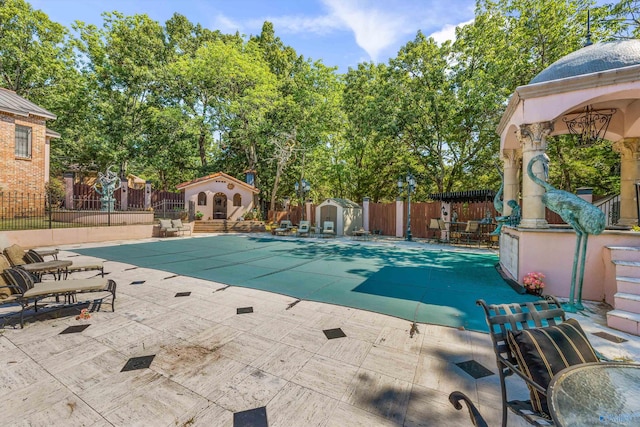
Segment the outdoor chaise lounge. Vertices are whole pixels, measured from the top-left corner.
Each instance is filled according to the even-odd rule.
[[[297,235],[300,236],[309,236],[310,232],[310,221],[300,221],[299,227],[297,229]]]
[[[33,276],[20,268],[5,268],[8,264],[3,256],[0,260],[0,266],[3,270],[0,275],[0,304],[20,303],[20,325],[24,328],[24,311],[33,302],[35,312],[38,308],[38,302],[44,299],[64,297],[65,305],[72,303],[78,294],[95,293],[111,293],[111,303],[112,311],[115,311],[116,282],[110,279],[98,278],[74,280],[51,281],[35,283]],[[106,297],[96,298],[101,301]]]
[[[292,225],[291,221],[287,220],[282,220],[280,223],[279,227],[274,230],[275,234],[278,235],[282,235],[287,234],[291,231],[292,227]]]
[[[58,278],[63,274],[65,278],[72,273],[82,271],[98,271],[101,276],[104,277],[104,266],[102,262],[80,263],[74,264],[70,261],[61,260],[44,261],[40,252],[32,250],[25,251],[21,246],[15,244],[4,249],[4,254],[13,267],[19,267],[27,265],[35,268],[28,268],[40,279],[43,274],[52,274]]]
[[[323,225],[322,234],[323,237],[334,237],[337,235],[336,234],[333,221],[325,221]]]

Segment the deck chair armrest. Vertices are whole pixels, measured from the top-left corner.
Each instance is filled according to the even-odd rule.
[[[462,404],[459,402],[463,401],[467,406],[471,420],[474,426],[479,427],[488,427],[488,425],[472,401],[463,393],[459,391],[455,391],[450,394],[448,399],[455,409],[459,410],[463,410]]]

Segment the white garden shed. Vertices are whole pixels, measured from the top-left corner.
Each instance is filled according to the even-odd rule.
[[[353,231],[362,228],[363,224],[363,214],[362,207],[356,203],[347,199],[339,198],[329,198],[317,206],[315,214],[316,221],[319,226],[323,226],[325,221],[333,221],[337,235],[352,235]]]

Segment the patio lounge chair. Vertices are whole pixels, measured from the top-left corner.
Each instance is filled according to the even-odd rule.
[[[0,283],[0,304],[16,303],[21,305],[20,316],[20,325],[24,328],[24,311],[33,302],[35,312],[38,308],[38,302],[44,299],[54,297],[58,300],[60,296],[65,296],[65,306],[73,302],[78,294],[105,292],[111,294],[111,301],[112,311],[115,311],[116,281],[100,278],[43,282],[35,283],[33,276],[19,268],[5,268],[2,272],[3,279]],[[100,302],[105,298],[101,297]]]
[[[62,274],[65,278],[72,273],[82,271],[98,271],[104,278],[104,266],[102,262],[88,263],[80,263],[74,264],[70,261],[60,260],[44,261],[40,252],[32,250],[25,251],[21,246],[14,244],[3,251],[12,266],[17,267],[21,267],[29,265],[38,279],[40,280],[44,274],[53,274],[55,278],[59,279]]]
[[[159,233],[161,237],[167,237],[168,234],[173,233],[177,233],[179,230],[173,226],[172,221],[173,220],[167,219],[159,219]]]
[[[291,221],[287,220],[282,220],[280,223],[279,227],[274,230],[276,235],[284,235],[290,233],[292,228],[292,224]]]
[[[466,240],[466,244],[470,245],[473,240],[479,244],[480,242],[480,234],[479,236],[480,225],[478,221],[468,221],[466,227],[464,231],[460,233],[459,241],[462,240]]]
[[[299,227],[298,227],[297,231],[297,235],[301,237],[302,236],[309,236],[310,232],[310,221],[300,221]]]
[[[190,225],[184,224],[183,224],[181,219],[172,219],[171,222],[172,228],[176,229],[179,234],[180,232],[182,236],[186,232],[188,232],[190,236],[192,231],[192,230]]]
[[[525,303],[488,305],[484,300],[478,300],[477,304],[483,308],[493,344],[499,375],[503,405],[502,416],[502,426],[507,427],[507,408],[534,425],[553,425],[553,421],[549,418],[546,398],[547,388],[552,377],[561,370],[572,365],[599,361],[585,334],[576,320],[572,319],[566,320],[564,312],[558,300],[550,296],[546,299]],[[513,374],[525,381],[530,390],[531,399],[527,401],[509,400],[505,378]]]
[[[322,236],[325,237],[334,237],[337,235],[336,234],[333,221],[326,221],[323,223]]]

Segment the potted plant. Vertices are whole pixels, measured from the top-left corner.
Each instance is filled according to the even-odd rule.
[[[197,220],[201,220],[203,218],[204,214],[200,211],[196,211],[195,215],[195,219]]]
[[[544,281],[545,275],[540,272],[531,272],[524,276],[523,280],[526,292],[530,294],[541,296],[545,285]]]

